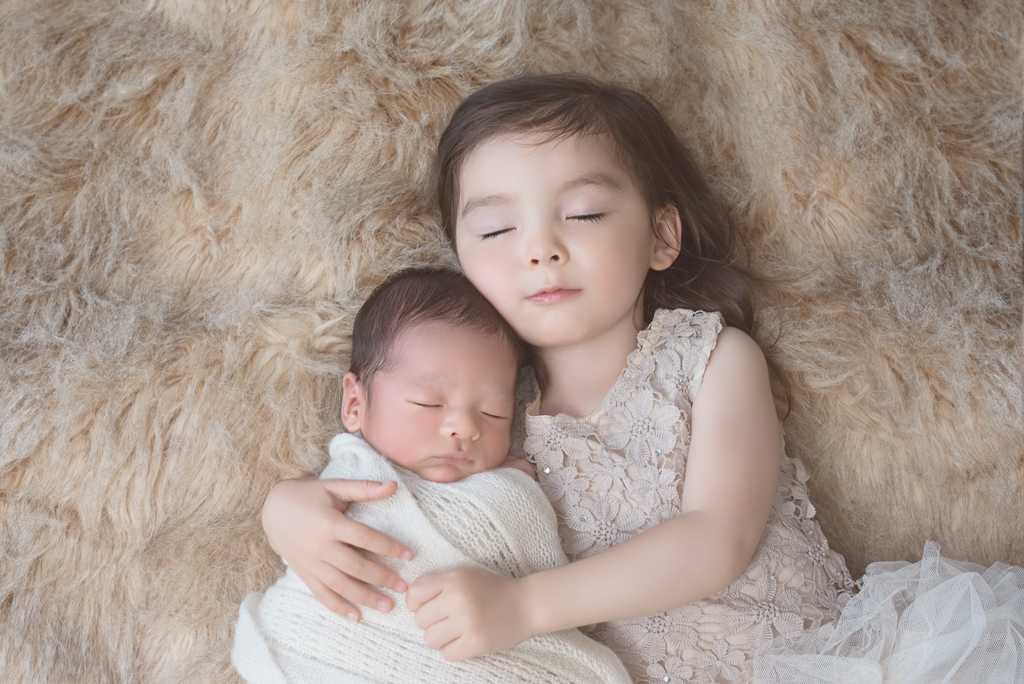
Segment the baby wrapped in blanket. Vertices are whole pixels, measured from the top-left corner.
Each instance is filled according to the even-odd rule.
[[[330,445],[331,460],[320,477],[399,482],[396,493],[386,499],[350,503],[345,514],[407,545],[415,556],[408,563],[373,555],[373,560],[400,572],[406,580],[458,567],[482,567],[507,577],[519,577],[567,562],[559,541],[554,513],[525,461],[507,458],[520,349],[515,335],[461,274],[436,268],[403,271],[384,282],[367,301],[355,321],[351,372],[345,376],[342,417],[347,429],[360,432],[335,436]],[[291,569],[264,593],[250,593],[243,601],[236,626],[232,663],[248,682],[592,682],[599,684],[631,681],[615,653],[575,630],[537,636],[508,651],[455,663],[445,661],[439,652],[426,646],[423,634],[401,596],[391,593],[394,608],[385,614],[367,610],[359,622],[349,621],[327,609]]]

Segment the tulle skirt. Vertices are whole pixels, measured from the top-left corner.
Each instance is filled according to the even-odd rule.
[[[758,658],[754,666],[758,681],[798,684],[975,684],[979,683],[1024,684],[1024,568],[997,563],[987,569],[972,563],[954,561],[941,557],[937,543],[927,542],[922,560],[917,563],[896,562],[874,563],[868,566],[861,591],[848,602],[837,621],[806,633]]]

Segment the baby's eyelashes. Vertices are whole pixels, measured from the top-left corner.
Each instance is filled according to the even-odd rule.
[[[427,402],[425,401],[407,400],[409,403],[419,407],[425,408],[436,409],[444,408],[444,404]],[[485,416],[497,420],[510,420],[510,415],[504,412],[498,412],[482,411],[481,409],[480,413]]]

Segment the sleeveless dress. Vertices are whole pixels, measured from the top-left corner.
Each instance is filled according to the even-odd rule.
[[[719,313],[681,310],[658,310],[650,326],[639,333],[637,349],[628,356],[626,367],[596,411],[584,418],[538,415],[539,393],[530,369],[520,387],[520,410],[515,437],[537,469],[539,482],[555,509],[563,548],[571,561],[591,556],[679,515],[690,434],[690,411],[724,320]],[[807,474],[801,463],[783,453],[777,493],[764,534],[747,570],[727,588],[712,596],[657,615],[597,624],[586,631],[619,654],[635,682],[667,683],[754,682],[753,658],[781,637],[791,637],[836,619],[855,589],[843,557],[831,550],[816,520],[806,489]]]

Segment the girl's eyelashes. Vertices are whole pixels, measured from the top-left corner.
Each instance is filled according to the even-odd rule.
[[[439,408],[442,406],[439,404],[434,404],[425,402],[421,402],[412,400],[409,400],[409,402],[417,406],[428,408]]]
[[[589,213],[573,214],[566,217],[567,220],[583,221],[590,222],[597,222],[605,218],[606,212],[595,212]],[[515,230],[512,226],[482,233],[480,237],[483,240],[491,239]]]
[[[482,410],[483,415],[498,420],[507,420],[509,416],[493,414]]]
[[[481,236],[484,240],[493,238],[513,230],[512,228],[504,228],[498,230],[485,233]]]

